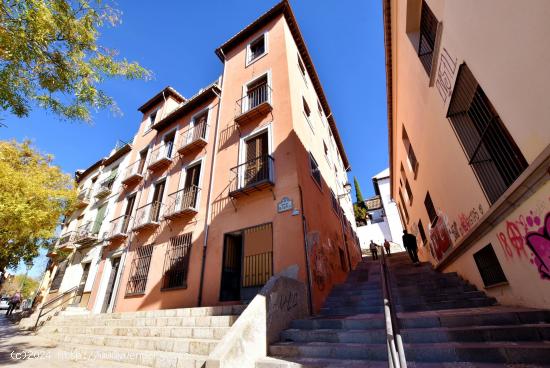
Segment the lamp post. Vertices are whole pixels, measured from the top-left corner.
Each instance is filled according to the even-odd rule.
[[[28,273],[33,266],[34,265],[32,260],[29,260],[25,262],[26,268],[26,272],[23,280],[20,286],[21,293],[27,279]]]

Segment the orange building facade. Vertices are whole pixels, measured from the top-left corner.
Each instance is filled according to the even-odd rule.
[[[550,106],[546,101],[547,87],[550,82],[550,74],[543,71],[550,57],[547,39],[550,3],[534,0],[528,8],[507,0],[495,2],[431,0],[384,0],[384,15],[388,102],[389,137],[392,196],[398,204],[404,226],[417,237],[421,259],[431,261],[436,268],[445,272],[455,272],[506,305],[546,308],[550,305],[550,187],[549,179],[550,155]]]
[[[331,111],[289,3],[284,0],[215,50],[223,65],[223,76],[188,99],[169,86],[138,108],[143,117],[126,159],[127,166],[119,169],[121,185],[108,229],[102,240],[103,248],[86,308],[94,312],[147,310],[240,303],[251,300],[270,277],[281,272],[301,280],[307,285],[311,310],[317,311],[333,285],[344,280],[347,274],[361,259],[347,177],[350,166]]]

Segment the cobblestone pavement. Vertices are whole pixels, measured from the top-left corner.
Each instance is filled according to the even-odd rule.
[[[74,368],[78,367],[89,368],[107,367],[108,368],[115,367],[128,368],[137,366],[118,362],[102,361],[95,359],[79,359],[75,355],[61,349],[57,345],[57,343],[34,334],[35,333],[20,330],[17,326],[8,321],[5,315],[5,311],[0,311],[0,367],[37,368]]]

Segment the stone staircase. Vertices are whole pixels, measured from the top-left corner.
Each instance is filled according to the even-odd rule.
[[[236,320],[245,307],[241,305],[176,309],[104,314],[82,314],[62,313],[52,318],[38,330],[39,335],[57,342],[57,347],[66,351],[77,360],[88,360],[92,359],[121,362],[141,366],[168,368],[172,367],[195,368],[202,367],[207,357]]]
[[[387,258],[394,301],[397,305],[398,318],[405,347],[405,353],[409,366],[424,367],[440,366],[453,367],[528,367],[524,364],[550,364],[550,311],[496,306],[496,299],[490,298],[454,273],[438,273],[427,262],[414,267],[405,253],[400,253]]]
[[[387,367],[386,335],[381,286],[380,268],[378,261],[367,261],[365,257],[354,271],[350,273],[346,282],[334,287],[319,314],[313,318],[293,321],[290,328],[281,333],[281,341],[270,346],[268,358],[259,360],[256,364],[257,368],[292,367]]]

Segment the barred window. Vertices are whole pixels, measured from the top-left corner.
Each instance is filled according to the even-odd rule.
[[[473,255],[476,265],[480,273],[482,279],[485,286],[490,286],[507,282],[507,280],[500,264],[492,246],[492,244],[489,244],[477,252]]]
[[[427,242],[427,240],[423,225],[421,220],[419,220],[418,223],[418,228],[422,241],[423,244],[426,244]]]
[[[427,212],[430,220],[433,225],[436,222],[437,218],[437,213],[432,201],[431,197],[429,192],[427,192],[424,203]]]
[[[409,221],[409,215],[407,210],[405,201],[401,189],[399,189],[399,197],[401,202],[401,206],[398,207],[401,209],[405,216],[406,223],[410,222]]]
[[[150,244],[148,245],[144,245],[137,248],[132,264],[129,278],[127,286],[126,294],[140,294],[145,292],[149,270],[154,244]]]
[[[466,64],[464,62],[460,67],[447,114],[455,133],[463,148],[469,162],[489,202],[494,203],[528,166],[527,161],[505,127],[493,106]]]
[[[427,5],[425,1],[422,1],[421,17],[420,22],[420,30],[418,51],[418,55],[422,64],[428,75],[431,74],[433,54],[434,53],[437,30],[438,22],[432,11]]]
[[[309,155],[310,168],[311,174],[313,178],[321,188],[322,185],[321,178],[321,174],[317,162],[311,153]]]
[[[53,279],[51,284],[50,291],[57,291],[59,288],[62,282],[67,267],[68,261],[69,260],[64,260],[66,261],[63,261],[58,265],[56,273]]]
[[[192,233],[187,233],[171,238],[167,249],[165,257],[163,282],[162,287],[164,289],[183,287],[187,287],[187,278],[190,254],[192,243]]]
[[[407,151],[407,161],[409,165],[409,167],[414,174],[415,179],[418,172],[418,170],[419,164],[416,157],[415,153],[407,133],[404,125],[403,124],[402,131],[402,140],[405,147],[406,153]]]

